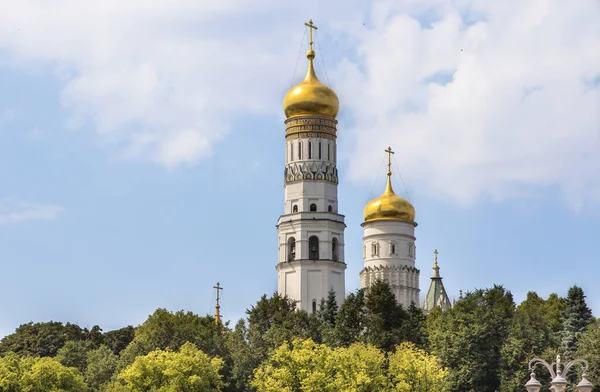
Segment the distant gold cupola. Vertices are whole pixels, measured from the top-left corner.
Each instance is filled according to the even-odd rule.
[[[391,179],[391,155],[393,152],[390,146],[386,151],[388,154],[388,167],[386,188],[383,194],[379,197],[370,201],[366,206],[364,210],[364,222],[380,220],[401,220],[414,222],[415,218],[415,210],[412,204],[408,201],[396,195],[393,190]]]
[[[332,89],[320,82],[315,73],[313,61],[316,56],[313,46],[313,30],[317,28],[310,19],[309,23],[304,23],[309,27],[310,33],[310,47],[307,53],[308,63],[308,69],[305,78],[297,85],[291,88],[286,94],[283,101],[283,106],[284,112],[287,118],[299,116],[321,116],[335,119],[338,113],[339,107],[339,101],[337,95]]]

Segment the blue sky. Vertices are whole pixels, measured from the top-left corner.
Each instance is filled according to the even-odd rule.
[[[56,320],[112,329],[141,323],[156,307],[212,312],[215,281],[222,282],[224,315],[234,321],[264,293],[276,291],[276,221],[283,208],[284,125],[281,101],[293,78],[298,81],[306,67],[303,55],[295,69],[305,19],[313,18],[319,26],[317,73],[326,82],[323,65],[342,103],[339,119],[340,212],[346,215],[346,291],[358,288],[362,248],[361,218],[364,204],[383,190],[383,151],[389,144],[397,151],[396,159],[417,214],[417,257],[423,296],[428,286],[434,248],[439,249],[441,272],[450,295],[502,283],[520,302],[528,290],[565,295],[570,285],[581,284],[596,315],[599,310],[597,238],[600,231],[600,159],[596,153],[600,144],[600,28],[591,23],[600,13],[593,0],[566,5],[554,0],[524,5],[515,0],[493,5],[477,1],[377,2],[340,7],[340,3],[258,1],[252,8],[233,0],[218,3],[178,0],[167,9],[160,1],[132,1],[126,9],[111,1],[86,9],[73,0],[55,3],[50,13],[36,0],[7,5],[11,12],[0,16],[0,230],[0,261],[4,278],[0,290],[0,334],[10,333],[22,322]]]

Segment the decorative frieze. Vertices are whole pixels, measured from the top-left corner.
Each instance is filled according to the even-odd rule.
[[[314,180],[327,181],[336,184],[338,183],[338,172],[334,163],[321,161],[308,162],[304,161],[305,162],[294,162],[287,164],[284,170],[284,175],[285,183],[304,180]]]

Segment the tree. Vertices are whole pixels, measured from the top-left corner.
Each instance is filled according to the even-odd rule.
[[[394,352],[389,354],[389,376],[395,391],[404,392],[428,392],[432,391],[441,392],[449,391],[448,376],[448,371],[441,366],[436,358],[428,354],[423,350],[416,347],[413,343],[406,342],[399,345]]]
[[[127,347],[121,353],[120,370],[132,363],[137,356],[145,355],[156,349],[163,350],[167,348],[178,350],[185,342],[190,342],[210,356],[218,356],[227,360],[227,351],[222,331],[222,326],[216,323],[214,317],[208,315],[203,317],[191,312],[180,311],[173,313],[159,308],[140,326],[135,331],[135,337]]]
[[[297,310],[294,302],[284,296],[275,293],[269,298],[264,294],[256,305],[247,310],[248,317],[247,322],[243,321],[238,322],[234,331],[228,338],[228,346],[230,350],[232,361],[232,384],[236,385],[236,390],[247,391],[252,389],[249,383],[250,376],[260,363],[267,359],[271,352],[286,341],[291,341],[295,338],[310,338],[316,341],[321,341],[321,323],[316,315],[307,313],[301,310]]]
[[[408,318],[408,314],[396,300],[387,281],[377,280],[366,292],[364,305],[365,309],[364,316],[364,333],[362,340],[388,352],[400,343],[407,340],[406,331],[404,325]]]
[[[589,365],[588,376],[589,381],[595,385],[594,392],[600,392],[600,320],[596,320],[595,322],[589,325],[585,331],[579,336],[578,343],[578,349],[576,355],[579,358],[587,360]]]
[[[336,317],[335,334],[335,339],[336,345],[347,347],[354,343],[359,341],[362,337],[364,329],[365,309],[365,303],[364,290],[360,289],[356,293],[350,293],[342,304]]]
[[[223,362],[220,358],[211,358],[199,349],[190,341],[182,345],[179,351],[163,350],[155,350],[146,355],[137,357],[134,362],[118,375],[118,379],[127,389],[118,386],[114,384],[108,387],[108,391],[126,390],[132,392],[147,392],[151,391],[162,392],[190,392],[221,391],[224,386],[220,372]]]
[[[57,322],[52,321],[41,323],[29,323],[19,326],[14,333],[3,338],[0,342],[0,354],[4,353],[13,352],[23,356],[54,357],[62,346],[68,341],[86,340],[89,333],[87,329],[83,329],[74,324]]]
[[[567,297],[567,308],[563,316],[563,325],[561,346],[561,350],[565,358],[573,358],[573,354],[577,349],[577,342],[580,335],[593,321],[592,313],[585,301],[585,296],[583,291],[579,286],[574,286],[569,289]]]
[[[87,366],[87,361],[88,353],[92,350],[93,344],[88,341],[67,341],[63,347],[59,349],[55,358],[64,366],[77,368],[80,372],[84,372]]]
[[[502,359],[500,392],[512,392],[521,388],[524,382],[529,377],[528,362],[535,357],[541,357],[550,360],[558,351],[560,343],[559,333],[562,327],[561,314],[566,308],[566,301],[555,294],[551,294],[547,300],[543,300],[534,292],[529,292],[526,299],[517,307],[509,329],[509,333],[501,351]],[[542,375],[541,382],[548,382],[548,375]]]
[[[403,331],[402,335],[406,338],[407,341],[413,343],[416,347],[425,349],[428,344],[428,340],[426,330],[426,317],[422,309],[412,302],[407,311],[407,317],[403,325]]]
[[[330,288],[327,298],[322,298],[319,307],[318,316],[322,323],[327,324],[332,327],[335,325],[336,316],[338,312],[338,306],[337,304],[336,293]]]
[[[508,334],[515,307],[511,293],[499,286],[484,290],[477,290],[468,294],[452,308],[443,312],[436,308],[428,315],[427,326],[430,346],[433,354],[440,359],[442,365],[449,370],[449,376],[450,390],[457,392],[469,391],[488,392],[496,391],[500,385],[501,349]]]
[[[77,369],[64,366],[54,359],[46,357],[42,358],[32,357],[26,357],[20,358],[16,353],[9,353],[4,357],[0,358],[0,390],[10,392],[49,392],[53,391],[70,392],[78,392],[87,391],[88,387]]]
[[[116,330],[106,332],[104,335],[103,343],[111,349],[115,355],[119,355],[121,351],[125,349],[134,338],[135,331],[132,326],[128,326],[123,328]]]
[[[118,358],[109,347],[102,345],[100,347],[89,352],[87,356],[87,366],[84,375],[85,380],[89,386],[95,390],[101,390],[101,388],[109,382],[115,373],[118,362]]]
[[[374,347],[361,344],[353,345],[347,348],[332,349],[323,344],[318,344],[311,340],[296,339],[291,344],[285,343],[275,350],[269,360],[264,363],[255,371],[255,375],[252,385],[260,392],[277,392],[281,391],[298,392],[344,392],[386,390],[387,384],[384,367],[385,363],[385,355]]]

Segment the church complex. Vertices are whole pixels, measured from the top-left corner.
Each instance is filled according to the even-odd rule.
[[[310,32],[309,49],[307,53],[308,69],[304,79],[288,91],[283,100],[283,107],[286,118],[284,188],[284,211],[277,223],[278,239],[278,292],[294,300],[299,309],[316,313],[319,302],[333,289],[339,306],[343,302],[345,295],[344,217],[338,209],[337,131],[338,97],[332,89],[320,82],[314,70],[313,30],[317,28],[311,20],[307,25]],[[367,289],[379,278],[388,282],[398,302],[406,308],[412,304],[419,305],[419,270],[416,264],[415,209],[411,203],[395,194],[392,184],[391,160],[392,148],[387,148],[388,162],[387,178],[383,194],[367,204],[364,210],[363,269],[360,273],[360,286]],[[436,250],[433,276],[429,290],[421,307],[427,312],[438,306],[445,310],[452,306],[440,277]]]

